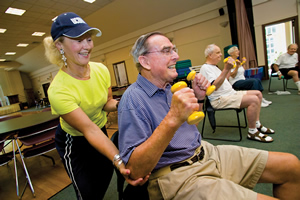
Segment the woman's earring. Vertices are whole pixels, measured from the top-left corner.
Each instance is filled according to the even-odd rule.
[[[63,49],[60,49],[60,52],[62,56],[62,60],[64,61],[65,67],[67,67],[67,61],[66,63],[67,59],[64,54],[65,54]]]

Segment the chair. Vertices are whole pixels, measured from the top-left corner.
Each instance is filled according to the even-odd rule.
[[[20,130],[15,139],[21,141],[21,148],[23,145],[25,146],[22,151],[17,141],[16,142],[18,150],[19,151],[24,170],[25,171],[27,180],[24,189],[25,190],[28,183],[29,185],[33,195],[35,196],[35,195],[32,183],[30,179],[28,171],[25,163],[23,158],[28,158],[40,155],[48,158],[52,160],[53,165],[55,165],[54,159],[50,156],[44,154],[55,149],[55,135],[56,129],[59,123],[59,118],[57,118],[50,121]],[[21,196],[21,198],[24,192],[24,190]]]
[[[6,139],[0,138],[0,166],[2,166],[8,164],[14,157],[13,152],[10,152],[6,153],[4,149]]]
[[[1,135],[0,138],[0,166],[8,165],[9,162],[13,160],[14,160],[14,168],[15,174],[16,190],[17,196],[20,197],[19,195],[19,191],[18,174],[16,162],[15,150],[14,139],[9,138],[12,140],[8,143],[12,143],[12,148],[13,150],[9,152],[5,152],[5,142],[6,142],[9,136],[10,135]]]
[[[203,139],[209,139],[216,140],[229,141],[238,142],[242,140],[242,135],[241,128],[246,128],[247,126],[247,120],[245,110],[245,108],[239,109],[232,108],[220,109],[214,109],[211,105],[209,100],[207,96],[203,105],[204,108],[203,111],[205,115],[203,122],[201,134]],[[216,127],[225,127],[238,128],[239,130],[239,139],[232,139],[214,138],[204,137],[204,129],[207,115],[210,122],[210,124],[213,130],[213,133],[215,133],[216,129]],[[229,110],[237,112],[236,113],[237,119],[237,125],[217,125],[216,122],[215,116],[215,112],[220,111],[231,111]],[[244,114],[245,124],[244,126],[241,126],[240,122],[239,113],[242,112],[242,110]]]
[[[274,69],[274,62],[271,66],[271,73],[269,79],[269,84],[268,91],[270,92],[274,92],[270,89],[271,87],[271,81],[273,77],[276,77],[278,80],[278,75]],[[291,76],[286,76],[282,79],[283,83],[283,90],[286,91],[286,89],[292,89],[294,88],[289,88],[287,87],[288,81],[289,79],[293,79],[292,78]]]
[[[125,179],[123,176],[119,171],[120,170],[115,169],[115,171],[117,175],[117,183],[118,199],[121,200],[148,200],[149,198],[147,189],[148,183],[148,182],[141,186],[133,186],[129,184],[126,187],[124,191],[124,187]],[[112,141],[118,149],[118,136],[119,132],[117,131],[112,135],[111,139]]]

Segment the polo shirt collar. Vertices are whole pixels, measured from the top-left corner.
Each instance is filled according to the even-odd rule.
[[[163,90],[159,88],[144,77],[140,74],[138,74],[138,77],[136,82],[145,92],[149,97],[151,97],[159,90]],[[171,87],[169,83],[166,87],[166,90],[170,90]]]

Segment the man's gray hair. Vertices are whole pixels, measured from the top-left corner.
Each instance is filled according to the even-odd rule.
[[[289,45],[288,48],[289,50],[292,45],[296,45],[298,49],[298,45],[295,43],[293,43]]]
[[[211,54],[212,54],[216,45],[215,44],[211,44],[209,45],[205,48],[204,55],[205,53],[205,58],[206,58]]]
[[[144,55],[147,53],[148,49],[148,43],[146,42],[148,38],[154,35],[159,35],[166,36],[159,32],[151,32],[149,33],[148,33],[139,37],[136,41],[134,45],[131,50],[131,54],[138,70],[140,72],[142,68],[141,64],[139,62],[139,56]]]

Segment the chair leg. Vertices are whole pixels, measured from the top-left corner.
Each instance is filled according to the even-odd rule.
[[[271,85],[271,81],[272,77],[270,75],[269,81],[268,92],[271,92],[270,87]]]
[[[24,158],[20,149],[19,145],[17,141],[15,141],[18,148],[18,149],[20,156],[22,162],[26,177],[27,180],[25,185],[24,188],[23,192],[21,196],[21,199],[24,192],[26,187],[27,187],[27,183],[29,184],[31,191],[34,197],[35,197],[35,193],[34,190],[29,174],[26,166],[24,160]]]
[[[283,81],[283,86],[285,92],[286,90],[285,83],[284,79],[282,79]]]
[[[18,198],[19,196],[19,189],[18,178],[18,174],[16,162],[16,155],[15,151],[16,153],[15,148],[14,141],[13,139],[11,140],[13,151],[14,163],[15,177],[16,181],[15,179],[16,183],[16,191]]]
[[[242,135],[241,128],[246,128],[247,126],[247,121],[246,116],[245,109],[243,109],[245,124],[244,126],[241,126],[239,116],[239,111],[237,110],[235,110],[236,112],[238,124],[238,126],[229,126],[221,125],[217,125],[217,127],[226,127],[239,128],[239,138],[237,139],[230,139],[216,138],[212,138],[204,137],[204,128],[206,115],[206,111],[205,114],[205,116],[203,120],[202,132],[201,133],[203,139],[207,139],[216,140],[224,141],[239,142],[242,140]]]

